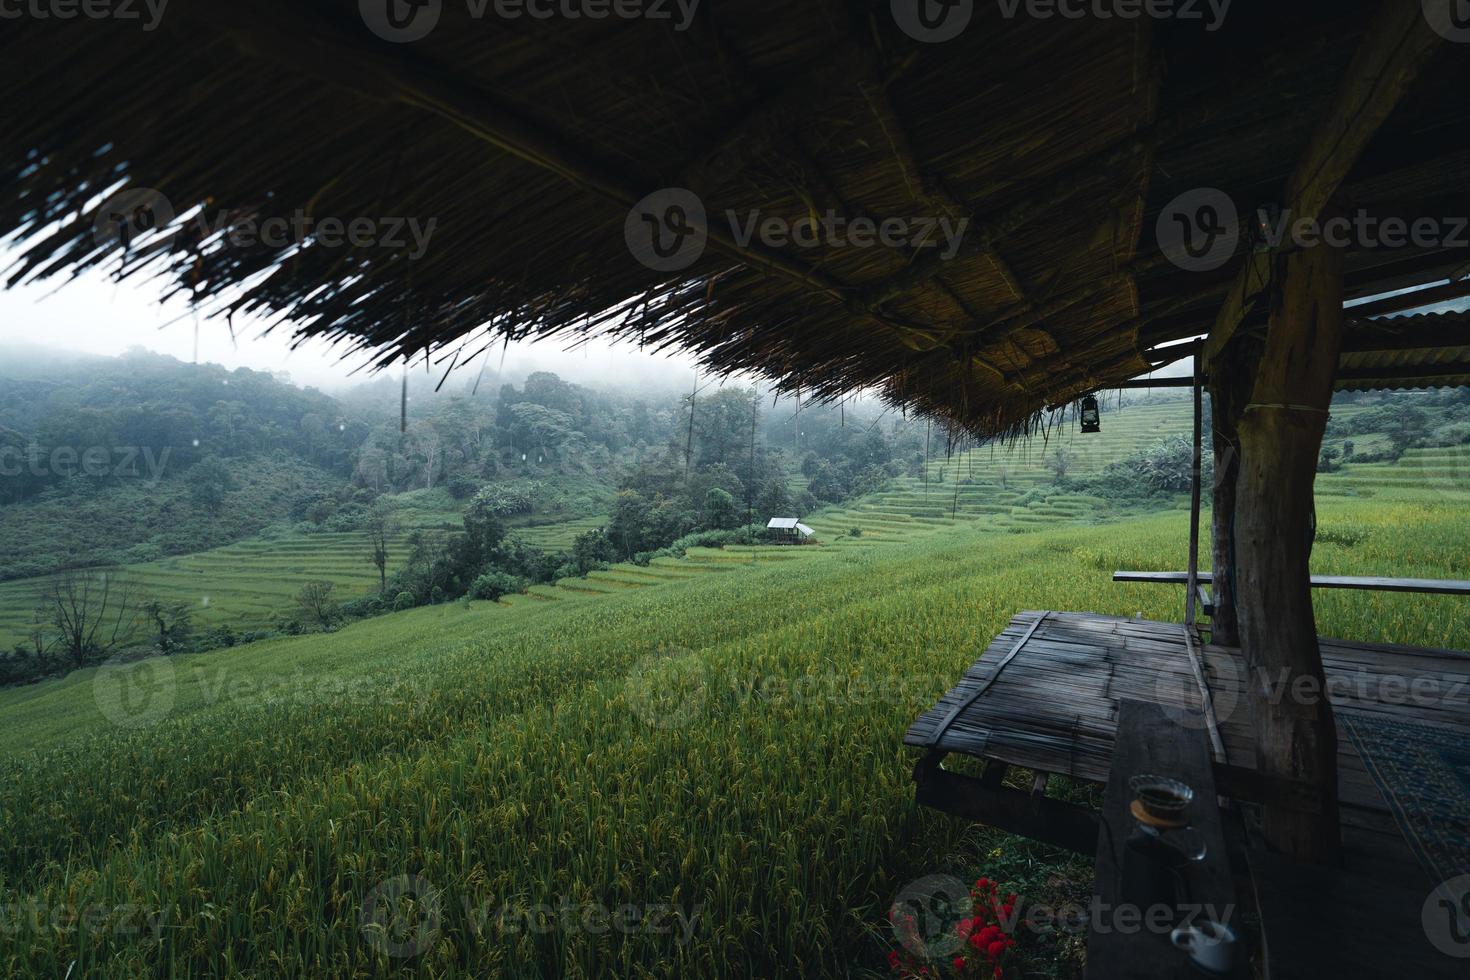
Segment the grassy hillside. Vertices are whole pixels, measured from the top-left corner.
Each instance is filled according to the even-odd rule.
[[[918,476],[897,480],[886,490],[807,516],[824,546],[859,550],[906,540],[917,533],[961,525],[984,531],[1019,533],[1066,525],[1109,523],[1137,516],[1144,507],[1058,488],[1048,462],[1059,449],[1067,454],[1072,477],[1093,475],[1132,453],[1189,431],[1192,407],[1186,398],[1147,402],[1105,415],[1102,435],[1084,435],[1070,428],[1043,440],[987,447],[931,461],[928,481]],[[379,583],[362,533],[280,533],[197,554],[128,566],[151,595],[190,602],[202,627],[228,624],[239,632],[263,628],[293,607],[292,599],[306,581],[332,581],[343,598],[371,593]],[[1340,472],[1319,476],[1319,497],[1370,497],[1393,489],[1432,494],[1470,492],[1470,446],[1409,450],[1398,463],[1348,464]],[[566,593],[608,592],[684,577],[698,560],[682,568],[621,566],[580,579],[530,589],[529,600],[557,598]],[[0,650],[23,640],[43,578],[0,582]],[[607,525],[606,516],[513,527],[513,532],[540,549],[568,550],[577,534]],[[443,493],[418,492],[397,497],[407,526],[458,525],[459,516]],[[389,554],[393,568],[407,556],[402,534]],[[746,557],[786,556],[780,549],[744,549]],[[1360,450],[1373,450],[1382,440],[1372,435],[1355,437]],[[1161,506],[1186,507],[1188,501],[1181,495]],[[1338,406],[1337,415],[1353,415],[1357,406]]]
[[[294,609],[294,597],[307,581],[332,581],[340,598],[347,599],[377,591],[379,579],[365,532],[305,532],[278,528],[233,544],[193,554],[122,566],[146,595],[168,602],[184,602],[190,606],[196,625],[204,629],[226,625],[239,632],[266,628],[279,616]],[[401,530],[393,538],[389,550],[389,574],[407,558],[407,533],[421,527],[458,526],[461,517],[446,494],[420,491],[396,497]],[[0,582],[0,651],[27,638],[27,627],[47,578],[37,577]]]
[[[196,552],[238,541],[278,522],[288,521],[304,500],[340,490],[344,481],[310,463],[281,454],[263,454],[230,461],[234,482],[214,511],[201,505],[193,498],[187,479],[152,479],[144,462],[136,464],[141,477],[101,486],[79,478],[24,502],[0,506],[0,581],[24,578],[64,567],[136,563],[173,555]],[[168,467],[159,465],[158,473],[168,472]]]
[[[358,623],[339,632],[79,674],[0,695],[7,726],[0,738],[0,906],[53,910],[102,907],[166,913],[158,931],[0,929],[0,968],[10,975],[93,976],[198,974],[496,976],[832,976],[881,966],[891,943],[883,912],[903,884],[930,873],[988,874],[1042,901],[1079,870],[1058,855],[915,808],[902,733],[1020,608],[1082,609],[1177,620],[1180,590],[1109,582],[1113,567],[1182,568],[1186,519],[1174,512],[1100,527],[1059,527],[998,537],[979,520],[950,527],[917,522],[837,547],[695,553],[692,560],[617,571],[506,604],[448,604]],[[1324,497],[1316,569],[1347,574],[1462,575],[1470,543],[1463,493],[1382,487],[1373,498]],[[1322,630],[1342,637],[1467,647],[1470,624],[1455,598],[1334,593],[1318,596]],[[525,910],[570,908],[680,912],[690,928],[589,928],[576,915],[543,932],[525,928]],[[421,930],[384,936],[378,902],[409,877],[417,887]],[[1039,971],[1068,953],[1064,943],[1028,936],[1023,952]]]

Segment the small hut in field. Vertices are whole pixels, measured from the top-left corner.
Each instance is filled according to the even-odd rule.
[[[823,0],[705,3],[681,30],[657,19],[502,20],[447,3],[424,33],[369,22],[351,0],[248,0],[171,5],[159,31],[118,20],[9,20],[0,41],[0,233],[21,250],[10,283],[104,267],[123,275],[155,275],[210,316],[268,312],[385,366],[421,362],[444,374],[512,338],[575,338],[593,330],[696,353],[712,372],[759,372],[818,401],[863,389],[978,438],[1036,433],[1058,410],[1187,356],[1212,403],[1213,527],[1194,541],[1182,624],[1022,610],[985,658],[909,730],[921,803],[1097,855],[1099,897],[1115,906],[1142,902],[1136,857],[1114,845],[1130,836],[1133,774],[1187,775],[1206,856],[1180,872],[1194,900],[1253,905],[1239,943],[1272,975],[1460,975],[1420,922],[1427,895],[1466,868],[1464,805],[1434,817],[1424,786],[1449,785],[1434,746],[1470,740],[1470,704],[1453,692],[1420,707],[1326,697],[1273,699],[1254,676],[1314,690],[1347,671],[1443,681],[1466,664],[1450,652],[1346,644],[1317,636],[1311,572],[1313,477],[1334,390],[1470,384],[1470,330],[1465,316],[1377,318],[1470,295],[1470,254],[1460,216],[1470,215],[1470,36],[1458,0],[1295,0],[1162,18],[1007,16],[1001,4],[951,4],[914,18],[901,3]],[[1189,955],[1158,932],[1093,929],[1089,969],[1095,977],[1176,975]],[[318,225],[370,218],[362,240],[314,233],[299,241],[252,233],[271,220]],[[1107,787],[1101,811],[1048,794],[1053,775]],[[947,755],[983,758],[981,779],[947,770]]]
[[[812,538],[815,532],[812,528],[800,522],[799,518],[771,518],[767,525],[767,529],[782,542],[788,544],[801,544]]]

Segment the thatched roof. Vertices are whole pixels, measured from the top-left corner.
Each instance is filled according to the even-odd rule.
[[[1219,187],[1243,209],[1275,201],[1334,98],[1378,4],[1321,0],[1235,6],[1217,31],[1200,22],[1003,18],[998,4],[977,3],[970,27],[948,43],[920,43],[897,26],[887,0],[704,0],[685,31],[666,20],[473,19],[466,4],[445,2],[438,26],[420,41],[392,44],[366,28],[355,0],[172,0],[157,31],[132,22],[11,20],[0,38],[0,87],[8,122],[0,131],[0,234],[15,234],[25,250],[9,279],[65,274],[121,259],[124,273],[158,272],[210,311],[276,313],[302,331],[377,352],[379,363],[430,353],[447,368],[505,337],[563,336],[601,329],[698,352],[715,370],[758,370],[817,399],[864,387],[986,435],[1023,426],[1041,409],[1150,369],[1153,346],[1208,331],[1245,258],[1203,273],[1164,258],[1154,231],[1164,207],[1187,190]],[[1353,206],[1408,216],[1468,214],[1470,46],[1445,44],[1351,169],[1342,189]],[[740,243],[725,215],[798,220],[814,216],[969,220],[959,252],[945,262],[930,248]],[[624,235],[632,204],[667,186],[692,189],[710,216],[711,243],[689,268],[658,272],[635,259]],[[218,241],[208,226],[295,216],[435,221],[421,258],[405,232],[403,247]],[[1467,271],[1463,248],[1358,249],[1349,256],[1349,291],[1356,296]],[[158,190],[182,219],[169,235],[118,242],[93,233],[102,192],[120,183]],[[185,219],[201,206],[210,225]]]

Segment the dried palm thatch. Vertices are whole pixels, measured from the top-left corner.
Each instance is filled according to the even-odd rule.
[[[964,35],[945,44],[920,43],[897,28],[886,0],[705,0],[682,30],[678,6],[660,3],[675,19],[510,19],[445,2],[437,28],[416,43],[388,43],[369,30],[353,0],[174,0],[157,31],[122,21],[20,21],[0,36],[0,89],[9,117],[0,137],[0,230],[20,248],[8,284],[103,266],[118,275],[156,275],[212,315],[264,313],[387,363],[426,356],[451,366],[504,339],[617,333],[654,348],[689,348],[717,371],[757,371],[821,400],[861,387],[980,435],[1027,430],[1041,410],[1150,369],[1152,346],[1207,330],[1240,260],[1208,273],[1183,270],[1160,256],[1154,228],[1163,206],[1187,189],[1212,185],[1246,206],[1271,200],[1335,88],[1374,5],[1305,0],[1288,11],[1242,11],[1217,32],[1195,23],[1009,18],[981,3]],[[1356,169],[1348,186],[1366,206],[1417,214],[1460,199],[1470,167],[1464,57],[1443,59]],[[966,224],[959,250],[945,259],[938,247],[740,242],[742,227],[773,216],[788,225],[825,216]],[[624,234],[631,208],[651,191],[689,188],[708,212],[709,246],[690,267],[659,273],[636,259]],[[1385,254],[1365,248],[1349,258],[1354,293],[1439,275],[1458,258],[1442,248]],[[96,232],[122,188],[153,188],[176,217],[154,233],[120,238]],[[366,248],[304,236],[275,242],[241,234],[270,218],[314,222],[372,218],[379,240]],[[381,241],[397,217],[433,230],[423,250],[400,226],[397,245]]]

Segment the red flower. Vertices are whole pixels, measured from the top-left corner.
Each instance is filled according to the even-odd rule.
[[[900,965],[900,957],[898,951],[890,951],[888,955],[888,961],[891,968],[897,970]]]
[[[966,963],[965,959],[962,957],[956,957],[953,961],[953,966],[956,971],[963,971],[965,967]]]
[[[1005,940],[996,940],[989,944],[986,951],[991,959],[997,959],[1003,955],[1008,948]]]

